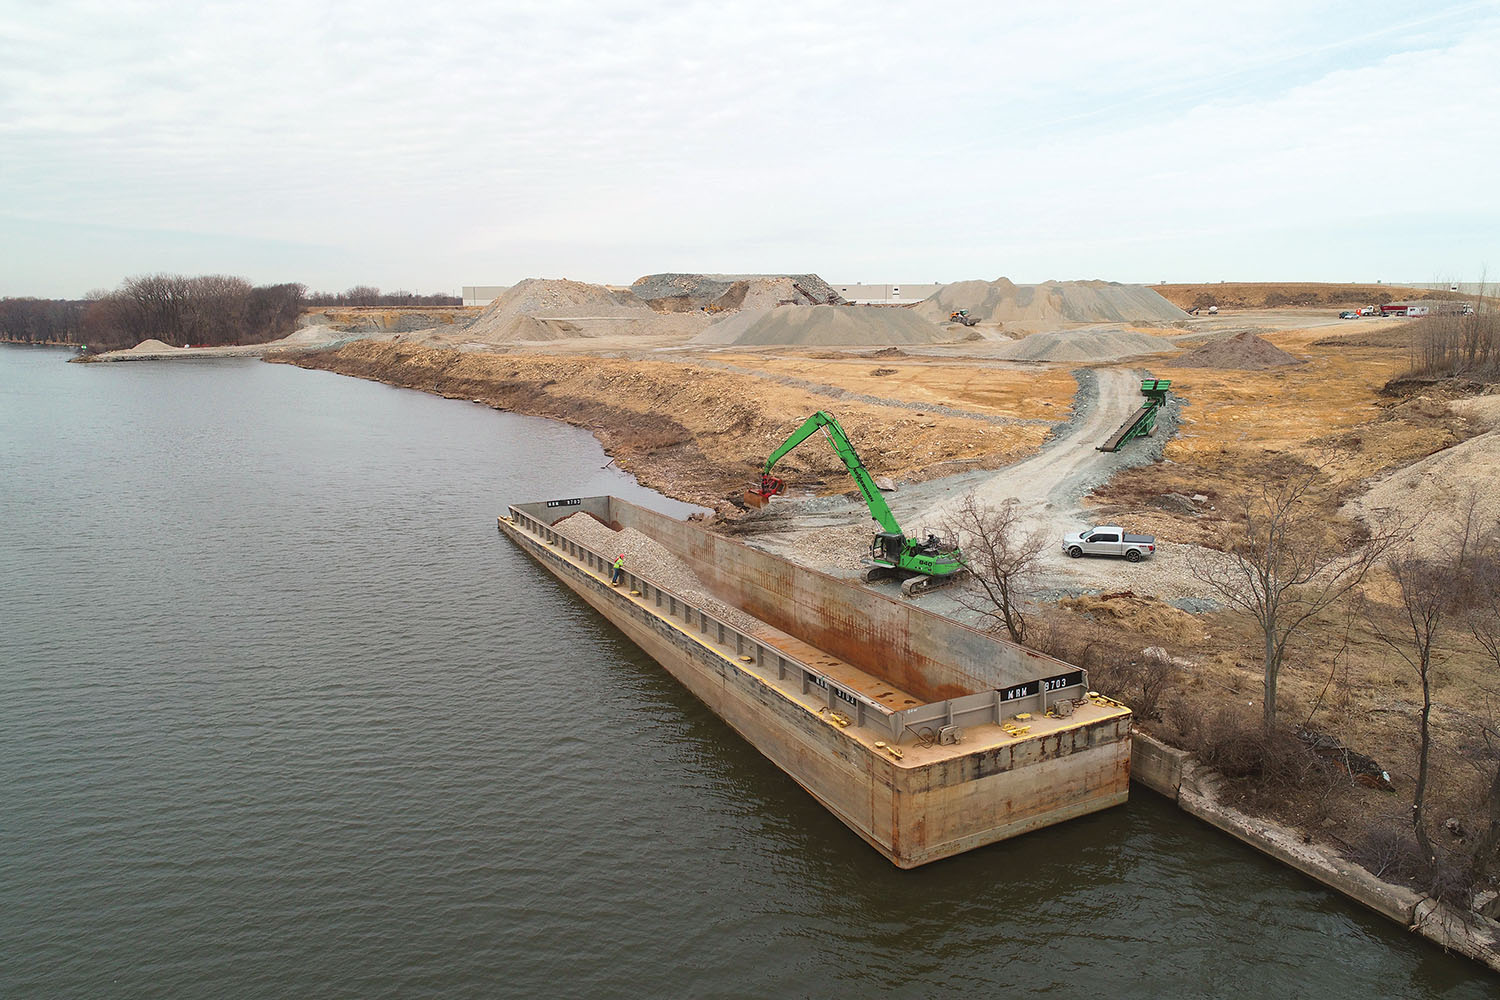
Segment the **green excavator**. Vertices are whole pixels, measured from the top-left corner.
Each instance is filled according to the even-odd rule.
[[[893,579],[902,579],[902,593],[912,596],[955,582],[968,573],[958,547],[930,533],[922,542],[908,537],[901,528],[838,421],[830,414],[820,410],[807,419],[767,460],[763,468],[759,487],[747,491],[745,500],[758,508],[784,490],[785,482],[770,474],[778,461],[817,431],[821,429],[855,481],[872,517],[880,527],[863,562],[862,580],[867,583]]]

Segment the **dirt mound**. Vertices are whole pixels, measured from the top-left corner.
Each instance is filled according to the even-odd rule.
[[[811,305],[824,304],[827,300],[819,300],[805,290],[801,283],[791,277],[747,279],[735,282],[708,306],[710,312],[746,309],[767,309],[782,305]]]
[[[837,292],[816,274],[780,275],[663,273],[644,276],[633,282],[630,290],[634,296],[660,312],[690,311],[713,305],[718,309],[758,308],[774,306],[784,301],[819,304],[836,304],[843,301]]]
[[[1036,285],[1018,285],[1003,277],[991,282],[973,280],[946,285],[915,308],[919,314],[935,322],[946,321],[953,311],[963,309],[982,322],[1019,322],[1034,324],[1117,322],[1161,324],[1184,318],[1185,313],[1146,286],[1099,281],[1051,281]]]
[[[150,354],[183,350],[184,348],[175,347],[157,339],[148,339],[138,344],[124,353],[139,354]]]
[[[465,332],[465,336],[476,342],[499,344],[523,341],[553,341],[589,337],[679,332],[677,326],[664,323],[670,318],[661,316],[629,291],[616,291],[604,286],[561,279],[526,279],[511,287],[480,314]]]
[[[1479,524],[1493,525],[1500,516],[1500,495],[1492,486],[1500,477],[1500,431],[1491,431],[1439,452],[1394,473],[1377,483],[1362,497],[1346,506],[1345,511],[1372,520],[1391,515],[1400,523],[1415,525],[1411,537],[1420,550],[1430,552],[1447,545],[1471,494],[1478,497]]]
[[[1145,354],[1161,353],[1173,350],[1175,346],[1170,340],[1139,331],[1115,329],[1080,329],[1076,330],[1035,333],[1003,346],[994,356],[1013,360],[1078,362],[1105,361]]]
[[[1173,362],[1175,366],[1245,370],[1261,370],[1281,366],[1302,364],[1306,362],[1279,348],[1248,330],[1229,338],[1210,341],[1185,354]]]
[[[1448,405],[1449,409],[1471,420],[1477,425],[1487,431],[1500,429],[1500,393],[1452,401]]]
[[[1230,309],[1259,309],[1293,307],[1311,307],[1330,308],[1376,304],[1392,301],[1446,297],[1451,293],[1386,285],[1315,283],[1257,283],[1228,282],[1204,284],[1165,284],[1149,286],[1169,301],[1184,309],[1214,305]]]
[[[789,345],[836,346],[940,343],[951,340],[950,334],[907,309],[872,306],[818,306],[785,306],[773,309],[747,310],[712,325],[690,342],[696,345]]]

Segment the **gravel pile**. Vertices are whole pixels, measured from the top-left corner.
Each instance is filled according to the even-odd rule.
[[[861,346],[900,344],[928,344],[951,341],[952,335],[908,309],[874,306],[817,306],[788,306],[760,310],[746,309],[709,327],[690,342],[695,345],[772,345]]]
[[[1173,362],[1174,366],[1245,370],[1260,370],[1282,366],[1304,364],[1303,360],[1279,348],[1248,330],[1229,338],[1211,341],[1185,354]]]
[[[1500,478],[1500,430],[1479,435],[1397,471],[1374,485],[1364,496],[1346,505],[1344,511],[1377,523],[1387,519],[1412,526],[1411,537],[1419,551],[1429,552],[1450,549],[1471,495],[1475,498],[1479,525],[1490,527],[1500,521],[1500,496],[1493,487]]]
[[[842,302],[838,293],[816,274],[784,275],[662,273],[644,276],[632,283],[630,292],[659,311],[682,311],[699,309],[712,304],[728,309],[742,308],[745,298],[753,298],[752,308],[775,295],[776,299],[765,304],[774,305],[779,300],[799,298],[803,301],[821,304]],[[734,289],[742,283],[744,288]]]
[[[604,336],[639,336],[686,333],[699,329],[708,318],[662,315],[629,291],[562,279],[526,279],[507,290],[479,315],[464,333],[475,342],[494,344],[528,341],[551,341]]]
[[[1104,361],[1175,350],[1175,345],[1168,339],[1137,331],[1105,328],[1035,333],[1001,347],[993,356],[1013,360],[1076,362]]]
[[[632,528],[616,532],[588,514],[578,513],[559,521],[553,526],[559,533],[609,559],[621,554],[625,556],[624,569],[676,593],[693,605],[731,626],[748,633],[764,626],[758,620],[712,597],[689,567],[648,536]]]
[[[1166,324],[1185,317],[1186,313],[1146,286],[1099,281],[1051,281],[1036,285],[1018,285],[1003,277],[991,282],[973,280],[948,284],[918,305],[917,310],[922,316],[935,322],[945,321],[953,311],[964,309],[982,322],[1020,322],[1029,324],[1114,322],[1121,323]]]

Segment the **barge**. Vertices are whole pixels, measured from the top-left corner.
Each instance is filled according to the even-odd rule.
[[[1132,716],[1127,707],[1088,690],[1086,671],[852,583],[840,580],[621,499],[607,496],[514,504],[498,521],[499,531],[607,618],[752,745],[897,867],[910,868],[1126,802],[1129,784]],[[621,586],[610,586],[612,554],[581,545],[553,527],[563,518],[582,514],[615,530],[636,529],[688,566],[714,598],[743,612],[758,624],[735,627],[696,602],[626,567]]]

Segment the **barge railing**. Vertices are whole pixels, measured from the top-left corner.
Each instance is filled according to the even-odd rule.
[[[625,568],[624,580],[657,615],[715,648],[723,656],[783,683],[791,676],[804,696],[816,689],[826,694],[825,709],[847,717],[851,725],[872,728],[894,743],[919,736],[921,730],[1003,723],[1009,717],[1028,712],[1043,713],[1071,687],[1081,696],[1086,687],[1086,675],[1080,670],[1003,689],[984,691],[900,710],[893,709],[847,686],[821,670],[733,626],[646,577]],[[607,579],[613,562],[604,555],[578,543],[514,506],[509,507],[511,523]]]

